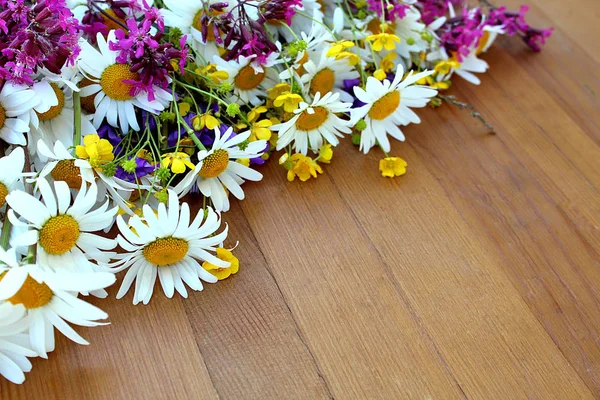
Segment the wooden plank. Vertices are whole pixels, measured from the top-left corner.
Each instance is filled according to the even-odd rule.
[[[595,253],[589,248],[550,197],[504,143],[501,139],[508,134],[500,129],[496,135],[488,135],[477,122],[464,120],[464,112],[448,107],[427,111],[423,128],[427,131],[443,123],[447,128],[434,141],[429,135],[415,134],[410,136],[409,142],[446,191],[461,214],[480,237],[487,239],[486,248],[498,250],[498,257],[507,259],[502,265],[517,290],[565,356],[595,394],[600,394],[600,350],[595,341],[600,330],[600,298],[596,290],[600,285],[600,263]],[[457,154],[461,154],[460,163],[456,162]],[[457,87],[459,97],[461,87]]]
[[[191,322],[197,342],[221,399],[322,399],[330,397],[329,391],[307,346],[272,276],[246,220],[237,203],[232,203],[232,209],[224,216],[230,225],[228,245],[233,246],[238,239],[241,243],[234,253],[241,261],[240,271],[236,275],[214,285],[207,285],[203,294],[191,296],[183,303]]]
[[[464,398],[461,388],[448,372],[445,363],[422,327],[420,317],[416,315],[396,285],[360,226],[329,180],[325,178],[303,184],[288,184],[283,170],[274,162],[264,169],[266,184],[246,186],[248,197],[261,200],[256,202],[245,201],[241,205],[267,261],[289,306],[334,398],[339,399],[367,398],[372,399],[420,398]]]
[[[110,317],[111,325],[101,327],[76,329],[90,342],[91,346],[79,346],[60,337],[57,341],[57,350],[49,355],[49,360],[33,359],[33,371],[27,375],[26,383],[19,386],[8,383],[4,380],[0,381],[2,399],[20,400],[37,399],[51,400],[90,399],[136,399],[140,398],[165,399],[179,399],[190,398],[217,399],[218,397],[195,341],[194,336],[180,299],[167,299],[163,296],[155,296],[147,306],[132,306],[132,292],[121,300],[114,299],[118,287],[111,287],[109,299],[97,299],[92,302],[106,311]]]
[[[504,259],[496,257],[467,225],[434,177],[428,173],[426,166],[410,147],[402,146],[402,153],[408,160],[414,172],[400,180],[382,180],[375,167],[378,155],[363,157],[355,151],[343,150],[329,175],[360,223],[422,322],[468,398],[496,399],[539,398],[593,398],[590,392],[531,313],[503,272]],[[411,127],[411,135],[433,133],[431,126]]]

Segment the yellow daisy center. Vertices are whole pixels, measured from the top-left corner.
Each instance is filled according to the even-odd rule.
[[[65,103],[65,96],[63,91],[55,84],[51,82],[51,86],[58,100],[58,104],[56,106],[52,106],[49,110],[43,113],[37,113],[39,119],[43,121],[47,121],[56,118],[62,111],[64,107]]]
[[[216,177],[226,170],[229,162],[229,153],[223,149],[219,149],[214,152],[206,157],[203,161],[202,167],[198,173],[201,176],[205,178],[214,178]]]
[[[114,100],[121,101],[129,100],[133,97],[130,94],[133,84],[123,82],[126,80],[137,80],[139,75],[130,71],[130,66],[127,64],[113,64],[105,69],[101,77],[100,84],[106,96]]]
[[[27,309],[35,309],[44,306],[49,303],[53,296],[52,290],[44,283],[39,283],[29,276],[28,276],[20,289],[15,295],[8,299],[9,302],[14,305],[22,304]],[[5,272],[0,275],[0,280],[4,279]]]
[[[367,25],[367,29],[373,33],[375,35],[382,33],[381,25],[381,21],[378,19],[372,19]],[[395,22],[390,24],[386,24],[385,31],[384,33],[393,33],[394,30],[396,26]]]
[[[322,96],[328,93],[332,90],[334,84],[335,76],[334,72],[328,68],[324,68],[315,74],[310,84],[310,93],[314,96],[318,92],[320,92]]]
[[[306,110],[301,113],[295,124],[297,129],[304,131],[310,131],[318,128],[325,123],[328,118],[329,113],[325,108],[321,107],[313,107],[314,113],[312,114],[308,113]]]
[[[60,255],[66,253],[74,247],[80,235],[79,227],[78,223],[72,216],[65,214],[50,218],[43,226],[39,233],[39,243],[46,252],[52,255]]]
[[[82,183],[82,179],[80,175],[80,170],[75,164],[75,160],[69,160],[60,160],[53,169],[50,174],[55,181],[62,181],[66,182],[69,187],[73,189],[77,189],[81,188]]]
[[[306,72],[304,66],[305,64],[309,59],[308,51],[304,51],[304,53],[302,57],[296,62],[296,66],[295,68],[296,70],[300,76],[304,74]]]
[[[104,10],[102,11],[114,19],[107,18],[103,18],[105,24],[109,31],[112,30],[122,29],[124,28],[112,19],[119,21],[122,25],[126,26],[126,21],[122,18],[116,15],[116,14],[113,10],[109,8],[110,9]]]
[[[255,88],[261,84],[265,77],[265,72],[259,72],[257,74],[253,67],[248,65],[240,69],[234,80],[235,86],[242,90],[251,90]]]
[[[6,197],[8,194],[8,188],[4,184],[0,182],[0,207],[2,207],[6,202]]]
[[[4,108],[1,104],[0,107],[0,129],[4,126],[6,119],[6,113]]]
[[[490,36],[490,35],[489,31],[484,31],[484,32],[481,38],[480,38],[478,46],[476,50],[476,55],[480,55],[483,51],[489,40]]]
[[[398,107],[400,104],[400,91],[393,91],[388,93],[375,102],[371,108],[368,114],[371,119],[378,120],[383,120],[390,116]]]
[[[178,262],[186,256],[189,247],[188,242],[183,239],[170,237],[160,238],[150,243],[144,247],[143,252],[145,259],[150,263],[157,266],[167,266]]]
[[[94,99],[95,95],[89,95],[91,96],[81,97],[80,100],[82,108],[82,109],[91,114],[94,114],[96,110],[94,103]],[[94,84],[94,82],[93,82],[87,78],[83,78],[78,84],[78,86],[80,89],[88,86],[92,84]]]

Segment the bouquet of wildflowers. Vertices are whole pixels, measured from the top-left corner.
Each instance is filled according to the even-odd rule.
[[[315,179],[332,160],[333,148],[346,138],[365,154],[377,147],[385,156],[378,165],[384,178],[404,175],[407,162],[389,155],[393,139],[404,141],[406,126],[421,123],[415,109],[449,103],[462,104],[443,94],[456,76],[476,85],[488,65],[481,57],[499,35],[518,36],[536,52],[552,31],[534,29],[525,22],[526,7],[515,13],[486,4],[471,9],[457,0],[43,0],[0,0],[0,144],[4,152],[0,162],[0,374],[12,382],[22,383],[31,367],[29,357],[45,357],[54,349],[55,329],[78,344],[88,344],[71,326],[103,326],[108,314],[84,300],[89,296],[105,297],[118,272],[122,272],[118,299],[133,291],[133,304],[149,302],[156,288],[171,298],[176,292],[183,297],[238,272],[239,261],[225,244],[229,231],[221,216],[230,209],[230,198],[245,199],[243,183],[262,180],[261,165],[273,158],[285,169],[288,181]],[[203,206],[193,213],[189,201]]]

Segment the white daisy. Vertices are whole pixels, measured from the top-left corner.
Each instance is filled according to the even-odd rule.
[[[26,357],[37,357],[37,353],[31,349],[27,331],[30,321],[26,314],[26,309],[23,307],[15,307],[6,301],[0,304],[0,374],[10,381],[16,384],[20,384],[24,382],[25,378],[24,372],[30,372],[32,367],[31,363]]]
[[[306,73],[302,75],[301,80],[304,84],[305,92],[313,96],[320,92],[322,97],[329,92],[338,93],[342,101],[352,101],[352,96],[344,90],[344,81],[359,78],[359,73],[354,67],[349,65],[347,59],[341,59],[337,60],[333,57],[327,57],[326,52],[322,52],[317,63],[310,59],[303,65]]]
[[[23,120],[24,116],[28,115],[29,111],[38,105],[39,101],[34,90],[24,85],[15,85],[11,83],[5,83],[0,93],[0,138],[10,144],[26,145],[25,133],[29,132],[29,124]]]
[[[5,263],[0,269],[5,274],[0,284],[0,299],[6,300],[10,307],[26,310],[29,327],[29,336],[32,348],[37,352],[40,357],[47,358],[47,353],[54,350],[54,327],[74,342],[81,344],[89,344],[66,323],[68,322],[82,326],[96,326],[105,324],[94,321],[105,319],[109,316],[97,307],[77,298],[77,292],[103,289],[115,283],[115,275],[108,272],[84,273],[52,272],[36,264],[20,265],[14,250],[5,251],[0,249],[0,260]]]
[[[290,43],[298,39],[292,32],[309,32],[314,22],[322,24],[324,15],[322,10],[321,1],[317,0],[303,0],[301,6],[293,5],[294,12],[289,27],[285,25],[285,21],[267,21],[267,24],[270,29],[284,38],[286,42]]]
[[[272,131],[278,131],[279,133],[277,144],[277,150],[281,150],[293,141],[295,151],[299,152],[306,155],[309,148],[314,152],[318,152],[323,144],[323,139],[335,147],[339,142],[338,136],[342,137],[344,133],[348,134],[352,132],[350,122],[340,118],[335,114],[349,112],[352,104],[339,101],[339,94],[330,92],[321,97],[319,91],[310,105],[304,102],[300,103],[299,108],[294,111],[295,116],[288,121],[271,127]]]
[[[0,158],[0,207],[2,207],[6,202],[7,195],[14,190],[19,188],[22,184],[23,170],[25,162],[25,157],[23,147],[17,147],[8,155]]]
[[[393,33],[402,40],[398,44],[396,42],[394,51],[404,60],[410,60],[412,53],[416,53],[427,48],[427,42],[422,38],[421,34],[427,28],[421,21],[421,13],[416,9],[412,7],[406,10],[406,14],[402,19],[397,19],[393,22],[389,24],[386,33]],[[374,16],[367,22],[366,27],[371,34],[378,34],[382,32],[380,19]]]
[[[222,134],[219,128],[215,128],[215,140],[210,151],[200,151],[198,155],[199,161],[194,170],[190,171],[174,189],[181,197],[188,193],[195,184],[202,194],[211,199],[216,211],[228,211],[230,206],[227,190],[241,201],[246,197],[240,185],[246,180],[259,181],[263,178],[261,173],[236,161],[240,159],[247,159],[259,157],[266,147],[266,140],[259,140],[248,143],[247,141],[250,136],[250,131],[234,135],[231,127]],[[243,148],[239,147],[243,143]]]
[[[395,78],[392,83],[386,79],[382,82],[373,77],[367,78],[366,90],[358,86],[353,89],[357,99],[364,103],[364,106],[351,110],[351,120],[353,125],[363,118],[366,123],[366,127],[361,134],[360,148],[365,154],[378,143],[385,152],[390,152],[390,144],[387,134],[401,141],[405,139],[404,135],[398,126],[405,126],[411,123],[420,123],[420,118],[410,109],[424,107],[432,97],[436,95],[438,91],[415,84],[418,80],[430,75],[435,71],[426,71],[416,74],[411,73],[403,80],[404,72],[402,65],[398,65]]]
[[[40,163],[40,170],[39,177],[52,181],[64,181],[72,190],[78,190],[84,182],[97,185],[97,203],[103,202],[107,197],[116,205],[125,210],[129,208],[122,193],[131,192],[136,189],[138,189],[138,185],[134,185],[115,177],[110,177],[104,174],[101,168],[93,168],[88,160],[76,158],[67,150],[63,143],[59,141],[55,142],[52,150],[42,141],[38,141],[37,147],[39,154],[48,160],[44,163]]]
[[[116,220],[121,234],[117,239],[120,245],[127,253],[117,255],[121,260],[115,264],[115,271],[128,269],[116,298],[122,298],[136,280],[133,304],[147,304],[151,298],[156,280],[158,276],[165,295],[171,299],[176,289],[183,297],[188,297],[184,283],[195,291],[201,291],[203,287],[201,280],[212,283],[216,282],[217,278],[202,268],[198,260],[204,260],[224,268],[229,267],[229,262],[223,261],[210,252],[216,252],[216,248],[227,236],[228,226],[220,233],[216,234],[221,224],[220,216],[210,208],[200,211],[190,224],[190,211],[187,201],[180,205],[176,193],[169,190],[168,208],[161,202],[156,212],[146,204],[143,209],[143,219],[136,215],[129,219],[128,226],[120,215]]]
[[[208,24],[206,38],[202,36],[202,19],[205,14],[205,9],[216,3],[222,3],[222,0],[189,0],[185,1],[177,0],[165,0],[164,3],[167,8],[161,10],[164,17],[165,25],[171,27],[176,27],[181,30],[182,34],[188,35],[188,44],[195,50],[203,64],[211,61],[213,57],[219,55],[219,47],[216,42],[212,24]],[[227,12],[231,7],[225,7],[222,12]]]
[[[15,239],[14,243],[21,245],[37,244],[37,259],[40,264],[49,266],[55,269],[64,269],[72,271],[93,272],[98,268],[87,259],[94,260],[100,264],[109,262],[115,253],[110,251],[116,247],[116,241],[96,235],[90,232],[101,231],[111,224],[118,208],[108,209],[109,204],[108,200],[99,208],[92,210],[96,203],[97,186],[83,183],[75,199],[71,205],[71,193],[67,184],[62,181],[54,181],[54,191],[45,179],[39,178],[36,183],[44,202],[25,192],[15,191],[7,195],[7,202],[11,208],[8,215],[14,225],[24,225],[15,216],[15,212],[28,222],[30,230]]]
[[[457,68],[452,68],[448,74],[444,75],[437,75],[437,81],[449,80],[454,73],[469,82],[475,85],[479,85],[481,82],[479,78],[474,73],[485,73],[489,67],[488,63],[482,60],[477,57],[477,49],[471,49],[470,53],[466,56],[463,56],[460,62],[454,53],[450,58],[446,51],[442,46],[437,54],[437,60],[446,61],[451,60],[460,64]]]
[[[484,30],[483,36],[479,40],[477,48],[475,52],[477,56],[482,53],[487,52],[494,42],[499,34],[504,34],[505,30],[503,26],[488,26],[490,25],[484,27],[483,32]]]
[[[57,99],[57,103],[52,105],[43,113],[36,109],[30,113],[31,119],[31,139],[29,145],[30,149],[38,150],[34,147],[40,139],[50,146],[56,141],[60,141],[67,147],[73,146],[74,130],[74,116],[73,91],[79,91],[75,81],[79,79],[77,71],[74,67],[64,67],[60,76],[48,72],[44,73],[44,81],[40,82],[46,84],[50,89],[50,95]],[[97,133],[95,128],[87,117],[82,116],[81,120],[82,132],[83,136]],[[33,89],[36,90],[36,84]],[[47,94],[45,98],[50,97]]]
[[[131,96],[133,85],[124,81],[138,79],[138,74],[130,71],[130,65],[116,63],[118,52],[109,49],[107,42],[116,42],[114,31],[110,31],[106,40],[99,32],[97,36],[97,44],[100,52],[83,39],[80,40],[81,53],[78,62],[79,69],[92,83],[81,89],[81,96],[86,97],[94,95],[94,104],[96,108],[93,121],[94,127],[98,128],[105,119],[114,127],[120,127],[123,133],[127,133],[130,127],[136,131],[140,130],[136,115],[134,106],[155,114],[161,112],[173,99],[172,94],[154,84],[153,88],[156,99],[151,101],[148,98],[148,93],[142,89],[136,96]]]
[[[237,60],[232,60],[226,61],[216,55],[213,59],[219,70],[227,72],[228,76],[227,82],[233,86],[233,94],[230,99],[231,102],[250,103],[255,106],[262,104],[260,96],[264,97],[267,90],[279,83],[279,78],[277,72],[272,68],[268,66],[256,66],[252,64],[252,60],[255,56],[246,57],[241,55]]]

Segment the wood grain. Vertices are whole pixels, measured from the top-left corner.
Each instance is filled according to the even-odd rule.
[[[118,302],[112,298],[92,301],[111,315],[111,326],[79,330],[93,345],[81,347],[62,339],[48,360],[34,360],[34,369],[21,387],[0,380],[1,399],[329,399],[600,399],[600,99],[599,38],[600,2],[585,0],[576,6],[560,0],[531,0],[531,24],[557,27],[544,52],[534,55],[519,40],[503,39],[484,57],[492,66],[477,88],[457,79],[451,93],[475,106],[497,128],[494,136],[464,112],[449,106],[421,111],[423,124],[406,129],[407,142],[393,144],[393,153],[409,162],[408,175],[394,180],[380,178],[377,168],[381,152],[373,151],[365,158],[347,142],[336,149],[333,162],[316,181],[287,183],[283,169],[273,163],[264,167],[265,181],[245,186],[248,198],[226,215],[242,266],[238,275],[184,299],[167,300],[159,293],[148,306],[131,306],[131,295]],[[509,8],[517,8],[521,1],[507,0]]]

